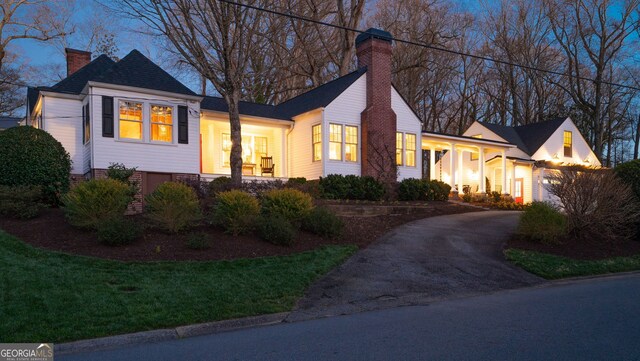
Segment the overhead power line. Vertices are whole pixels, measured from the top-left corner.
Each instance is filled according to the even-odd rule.
[[[520,68],[564,77],[572,77],[565,73],[511,62],[459,51],[445,48],[421,42],[414,41],[391,37],[387,37],[376,34],[376,38],[382,38],[388,40],[415,46],[418,46],[434,50],[476,59]],[[291,13],[292,12],[285,12],[237,2],[229,0],[217,0],[225,3],[271,14],[281,16],[334,28],[353,32],[361,34],[367,31],[345,26],[333,24]],[[640,87],[633,86],[605,81],[601,81],[602,84],[640,91]],[[596,82],[594,79],[578,76],[573,77],[584,81]]]

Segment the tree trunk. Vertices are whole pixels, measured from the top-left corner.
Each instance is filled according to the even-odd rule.
[[[227,100],[229,113],[231,140],[232,144],[230,157],[231,175],[232,184],[237,187],[241,186],[242,182],[242,143],[241,126],[239,112],[239,102],[240,94],[238,90],[234,90],[227,94]]]
[[[636,127],[635,139],[634,152],[634,158],[632,159],[638,159],[640,144],[640,115],[639,113]]]

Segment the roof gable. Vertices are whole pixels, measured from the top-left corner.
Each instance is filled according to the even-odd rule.
[[[543,145],[564,122],[567,118],[556,118],[548,121],[513,127],[483,122],[477,122],[486,128],[510,143],[515,145],[522,151],[531,156]]]
[[[104,83],[156,90],[193,96],[196,96],[196,94],[146,57],[137,50],[133,50],[126,56],[107,70],[90,80]]]
[[[506,141],[517,146],[521,150],[526,153],[530,155],[528,148],[521,138],[517,131],[516,131],[514,127],[504,126],[496,124],[483,122],[477,122]]]

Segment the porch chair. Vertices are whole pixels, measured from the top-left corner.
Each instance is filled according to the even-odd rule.
[[[272,178],[274,176],[274,172],[275,166],[273,163],[273,158],[271,157],[261,157],[261,175],[267,174],[271,174]]]

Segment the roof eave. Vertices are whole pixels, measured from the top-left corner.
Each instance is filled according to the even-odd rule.
[[[240,116],[246,120],[251,121],[263,123],[277,123],[289,125],[289,126],[293,124],[293,120],[289,120],[273,118],[263,117],[251,115],[248,115],[240,113]],[[201,113],[211,113],[215,115],[228,116],[229,113],[227,112],[220,111],[201,108]]]
[[[94,81],[89,81],[85,87],[85,89],[88,87],[97,87],[109,89],[135,92],[151,94],[155,95],[183,100],[185,99],[200,102],[205,98],[203,96],[193,95],[178,93],[169,92],[153,89],[141,88],[123,85],[114,84]]]

